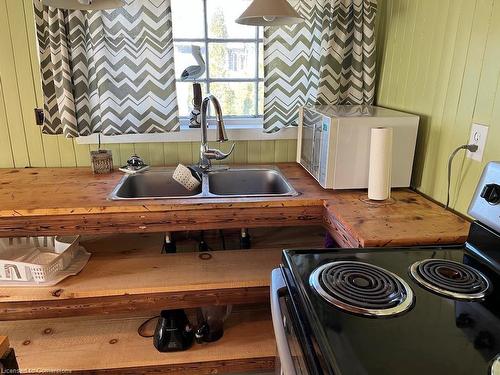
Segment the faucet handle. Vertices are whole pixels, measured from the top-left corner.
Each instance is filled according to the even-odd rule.
[[[217,149],[208,149],[203,152],[204,156],[208,159],[221,160],[223,160],[230,156],[234,150],[235,146],[235,143],[233,143],[229,152],[225,153]]]
[[[230,156],[233,152],[236,145],[236,143],[233,143],[231,146],[231,148],[227,154],[224,153],[218,150],[218,156],[221,158],[216,160],[221,160],[225,159]]]
[[[216,160],[221,160],[225,159],[230,156],[233,152],[235,148],[235,143],[233,143],[229,152],[228,153],[224,153],[219,150],[215,150],[216,152]]]

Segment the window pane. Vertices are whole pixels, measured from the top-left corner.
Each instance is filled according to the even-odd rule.
[[[259,98],[258,99],[258,115],[261,116],[263,115],[264,111],[264,84],[263,82],[259,82],[258,87],[259,92],[258,93]]]
[[[204,38],[204,13],[203,0],[171,0],[173,29],[173,38]]]
[[[256,74],[256,60],[255,43],[210,43],[209,46],[210,78],[255,78]]]
[[[263,78],[264,76],[264,52],[263,43],[259,43],[259,62],[258,60],[259,68],[259,78]]]
[[[192,83],[188,82],[177,82],[176,84],[177,94],[177,98],[179,110],[179,116],[183,117],[187,117],[190,113],[192,108],[193,94]],[[206,92],[206,85],[203,83],[201,83],[203,97]]]
[[[176,79],[180,79],[182,72],[188,67],[194,65],[198,65],[191,51],[191,45],[197,45],[201,47],[201,53],[204,60],[206,61],[206,54],[205,45],[202,43],[180,42],[174,42],[174,53],[175,73]],[[206,76],[206,69],[203,75],[198,79],[204,79]]]
[[[224,115],[251,116],[255,115],[255,82],[212,82],[210,85],[210,92],[217,97],[220,101]]]
[[[209,38],[246,38],[255,39],[256,33],[255,26],[239,25],[235,21],[251,3],[251,0],[207,0],[207,8],[208,34]]]

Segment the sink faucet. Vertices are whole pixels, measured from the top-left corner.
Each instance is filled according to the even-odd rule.
[[[210,170],[211,166],[211,160],[222,160],[230,156],[234,149],[235,145],[234,142],[228,154],[216,149],[210,149],[208,145],[208,128],[207,115],[209,103],[212,103],[216,113],[217,135],[217,142],[224,142],[228,140],[225,128],[221,107],[217,98],[211,94],[209,94],[202,100],[201,111],[201,125],[202,137],[200,149],[200,159],[199,166],[201,170],[206,171]]]

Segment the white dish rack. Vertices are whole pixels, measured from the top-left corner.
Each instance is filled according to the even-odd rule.
[[[71,237],[40,237],[6,238],[0,239],[0,281],[30,282],[41,283],[47,282],[56,277],[59,272],[64,270],[69,267],[73,260],[78,254],[80,250],[79,243],[79,236],[73,236]]]

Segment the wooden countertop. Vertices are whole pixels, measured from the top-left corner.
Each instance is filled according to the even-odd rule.
[[[125,201],[111,201],[106,198],[123,174],[118,172],[107,175],[93,175],[88,168],[58,168],[0,169],[0,236],[49,235],[85,233],[89,234],[153,232],[226,228],[306,225],[323,224],[340,245],[347,247],[397,246],[424,244],[461,243],[467,236],[469,223],[416,193],[406,189],[394,190],[389,203],[373,204],[366,200],[366,191],[333,191],[323,189],[295,162],[277,165],[300,195],[296,197],[256,198],[213,198]]]
[[[37,168],[15,169],[0,169],[0,217],[68,215],[114,213],[142,213],[197,209],[202,208],[232,208],[292,206],[301,206],[322,205],[325,198],[332,193],[323,189],[301,167],[294,163],[278,164],[281,170],[300,194],[298,197],[261,198],[215,198],[148,200],[112,201],[107,198],[124,174],[119,172],[103,175],[93,175],[89,168]]]

